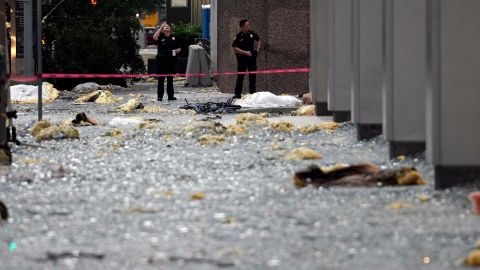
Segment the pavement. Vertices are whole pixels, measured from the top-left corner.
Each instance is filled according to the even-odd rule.
[[[433,187],[433,169],[423,155],[401,159],[388,160],[388,144],[381,137],[367,142],[357,142],[354,125],[348,124],[333,132],[322,131],[307,135],[296,132],[278,132],[266,127],[250,127],[247,134],[242,136],[228,136],[219,145],[201,146],[196,139],[206,131],[182,132],[186,125],[206,117],[179,110],[185,99],[201,102],[226,100],[230,95],[220,93],[214,88],[184,88],[179,80],[176,87],[179,101],[157,103],[155,97],[155,84],[138,84],[125,91],[113,93],[126,99],[138,94],[145,105],[160,105],[168,110],[163,113],[143,113],[125,114],[109,112],[115,105],[75,104],[65,99],[45,106],[45,117],[55,122],[69,120],[82,111],[99,122],[99,126],[79,128],[81,139],[38,142],[28,133],[36,117],[35,106],[18,106],[19,118],[16,122],[23,146],[13,146],[14,163],[9,167],[0,168],[0,198],[9,208],[11,217],[8,223],[0,225],[0,269],[320,269],[379,269],[470,269],[460,264],[480,237],[480,218],[472,214],[467,196],[471,191],[479,190],[479,185],[436,191]],[[386,168],[414,165],[428,181],[428,186],[386,188],[368,188],[296,189],[291,182],[294,172],[312,165],[331,165],[339,162],[351,164],[371,161]],[[133,117],[160,121],[161,128],[149,130],[127,129],[121,137],[114,138],[101,136],[113,128],[107,125],[114,117]],[[300,117],[275,113],[268,116],[269,121],[289,121],[298,127],[332,120],[330,118]],[[284,156],[295,147],[308,147],[321,154],[324,159],[313,161],[289,161]],[[223,115],[215,121],[228,125],[235,123],[235,115]],[[405,208],[393,209],[391,203],[402,202]],[[420,200],[418,195],[427,196],[428,200]]]

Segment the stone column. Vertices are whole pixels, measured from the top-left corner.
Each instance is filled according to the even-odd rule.
[[[310,67],[312,70],[310,74],[310,90],[312,94],[312,98],[316,106],[316,114],[319,116],[332,115],[328,110],[327,102],[328,90],[328,82],[329,48],[329,31],[328,27],[329,17],[329,0],[311,0],[310,3],[310,51]]]
[[[210,47],[211,67],[211,71],[213,72],[217,72],[218,70],[217,66],[218,60],[218,40],[217,36],[218,26],[218,0],[212,0],[211,3],[211,15],[210,21],[211,19],[210,26],[210,43],[211,49]]]
[[[384,77],[383,128],[385,139],[389,141],[391,159],[400,155],[410,155],[425,152],[426,126],[425,107],[426,101],[426,0],[385,0],[385,68]]]
[[[352,73],[351,64],[352,13],[352,0],[330,0],[329,5],[330,16],[329,23],[329,48],[328,91],[328,110],[332,112],[334,122],[345,122],[351,120],[351,77]]]
[[[475,181],[480,181],[480,127],[479,123],[480,113],[480,78],[479,74],[480,66],[480,15],[480,0],[470,0],[454,1],[448,0],[428,0],[427,5],[428,36],[427,95],[427,155],[435,168],[436,188],[443,188]]]
[[[382,134],[382,99],[383,47],[383,0],[352,0],[352,74],[352,120],[357,126],[359,140],[367,140]]]

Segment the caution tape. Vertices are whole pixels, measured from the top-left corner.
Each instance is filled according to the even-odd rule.
[[[87,79],[105,79],[110,78],[129,79],[127,78],[134,79],[168,77],[210,77],[227,76],[238,75],[261,74],[274,74],[297,73],[308,73],[311,71],[310,68],[291,68],[287,69],[283,69],[261,70],[256,71],[236,72],[216,72],[209,74],[58,74],[52,73],[42,74],[38,76],[16,76],[12,75],[8,77],[10,81],[19,82],[35,82],[41,79],[78,79],[82,78]]]

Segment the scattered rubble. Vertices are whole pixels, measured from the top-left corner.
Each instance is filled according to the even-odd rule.
[[[417,172],[415,168],[409,167],[405,167],[397,169],[383,169],[373,164],[360,164],[346,167],[339,167],[328,170],[323,170],[317,166],[313,165],[306,170],[295,173],[294,178],[294,186],[301,188],[310,185],[318,187],[344,186],[353,187],[372,187],[391,186],[414,185],[426,185],[425,179]]]
[[[72,92],[79,95],[83,95],[91,93],[98,90],[118,91],[125,90],[125,88],[121,87],[121,86],[109,84],[110,85],[100,85],[96,83],[92,82],[88,82],[86,83],[80,84],[73,88],[71,91]]]
[[[264,114],[257,114],[249,113],[246,113],[238,115],[236,119],[237,125],[247,125],[251,124],[258,125],[266,126],[270,123],[269,122],[266,118],[266,115]]]
[[[111,130],[106,132],[103,136],[106,137],[119,137],[123,135],[123,132],[119,129],[113,129]]]
[[[91,93],[98,90],[101,90],[101,86],[98,84],[93,82],[90,82],[86,83],[80,84],[74,87],[71,91],[77,94],[86,94]]]
[[[298,128],[299,133],[308,134],[314,133],[320,131],[333,131],[341,127],[342,125],[338,123],[332,122],[324,122],[317,125],[310,125]]]
[[[313,104],[313,99],[311,94],[309,93],[301,95],[301,97],[303,104],[309,105]]]
[[[469,266],[480,267],[480,248],[478,248],[470,252],[465,260],[465,264]]]
[[[0,202],[0,220],[6,220],[10,217],[9,216],[8,210],[5,204],[1,201]]]
[[[197,200],[202,200],[206,198],[206,195],[205,194],[201,192],[197,192],[197,193],[192,194],[190,198],[190,199],[194,201]]]
[[[80,135],[79,131],[71,126],[63,124],[59,125],[54,125],[49,122],[44,120],[37,123],[33,126],[31,132],[33,136],[35,136],[38,141],[46,140],[65,139],[79,139]]]
[[[401,201],[392,203],[388,206],[388,208],[397,210],[402,209],[413,208],[414,206],[414,205],[409,203],[403,202],[399,202]]]
[[[112,104],[117,102],[121,100],[113,95],[112,92],[108,91],[102,91],[98,97],[95,101],[96,104]]]
[[[35,123],[31,129],[31,134],[36,137],[41,130],[51,127],[52,125],[49,121],[45,120],[38,121],[40,122]]]
[[[298,148],[294,149],[287,155],[286,159],[289,160],[321,160],[323,157],[315,151],[311,149],[303,147]]]
[[[82,103],[94,102],[97,104],[112,104],[117,102],[121,100],[113,95],[111,91],[109,91],[98,90],[91,93],[81,97],[76,100],[75,102]]]
[[[12,154],[10,148],[9,149],[8,145],[0,145],[0,165],[10,165],[12,161]]]
[[[135,207],[131,208],[117,210],[113,210],[114,213],[131,214],[153,214],[158,212],[158,210],[150,209],[146,209],[142,207]]]
[[[480,192],[473,192],[468,196],[470,200],[472,203],[472,210],[476,215],[480,215]]]
[[[97,253],[85,252],[77,251],[73,251],[71,252],[48,252],[46,253],[46,257],[38,259],[37,260],[37,261],[42,262],[51,262],[56,263],[61,260],[70,259],[89,259],[102,260],[105,258],[105,254]]]
[[[182,132],[183,134],[188,136],[197,135],[203,135],[208,134],[213,135],[224,134],[227,130],[227,128],[220,123],[218,122],[207,120],[209,121],[194,121],[190,123],[184,127]]]
[[[144,107],[142,111],[145,113],[164,113],[169,111],[165,108],[163,108],[159,106],[148,106]]]
[[[315,114],[315,105],[307,105],[309,106],[304,106],[298,109],[295,113],[295,115],[300,116],[314,116]]]
[[[202,145],[212,145],[219,144],[225,141],[225,136],[223,135],[216,135],[206,134],[201,136],[196,140]]]
[[[431,196],[427,194],[423,193],[422,194],[418,194],[416,197],[418,200],[419,201],[423,203],[427,202],[431,200]]]
[[[15,85],[10,87],[10,92],[11,102],[15,104],[34,104],[38,103],[38,86],[34,85],[25,85],[21,84],[19,85]],[[60,92],[56,89],[55,89],[53,85],[45,81],[42,86],[42,101],[45,103],[49,103],[53,102],[60,96]]]
[[[90,118],[83,112],[78,114],[77,114],[74,120],[70,121],[73,126],[93,126],[97,125],[97,122],[94,120]]]
[[[227,127],[227,132],[229,135],[238,136],[247,134],[247,128],[245,126],[241,125],[231,125]]]
[[[281,132],[290,132],[294,131],[295,127],[292,123],[286,122],[277,122],[270,124],[270,126],[274,131]]]
[[[114,110],[118,112],[128,113],[132,113],[135,110],[139,109],[143,109],[145,108],[141,101],[135,98],[134,99],[130,99],[128,102],[115,108]]]
[[[79,131],[74,128],[70,126],[64,125],[57,125],[41,130],[36,137],[39,141],[45,140],[66,139],[77,139],[81,136],[80,135]]]

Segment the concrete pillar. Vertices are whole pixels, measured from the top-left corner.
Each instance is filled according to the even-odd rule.
[[[352,0],[352,66],[353,70],[352,83],[352,120],[357,126],[359,140],[367,140],[382,134],[382,95],[383,51],[383,0]]]
[[[312,98],[316,106],[317,116],[323,116],[332,114],[328,110],[327,102],[328,94],[328,85],[329,45],[329,31],[328,27],[329,19],[329,0],[310,0],[310,7],[310,67],[312,70],[310,76],[310,89],[312,96]]]
[[[210,38],[211,36],[210,45],[210,55],[212,63],[211,64],[211,71],[213,72],[217,72],[218,54],[217,49],[218,51],[218,40],[217,36],[218,26],[218,18],[217,20],[218,12],[218,0],[212,0],[211,3],[211,15],[210,21],[211,19],[210,26]]]
[[[426,0],[385,0],[385,49],[384,95],[383,110],[383,128],[385,139],[389,142],[391,159],[400,155],[410,155],[425,152],[426,126],[425,108],[426,99]]]
[[[33,39],[34,35],[33,28],[33,0],[24,0],[24,43],[24,75],[28,76],[32,76],[35,74],[34,69],[34,61],[33,46],[34,44]]]
[[[480,0],[470,0],[454,1],[448,0],[428,0],[427,5],[428,36],[427,95],[427,155],[435,168],[436,188],[443,188],[475,181],[480,181],[480,127],[479,123],[480,111],[480,78],[479,74],[480,66],[480,15]]]
[[[329,5],[329,48],[328,91],[328,110],[332,112],[334,122],[345,122],[351,120],[351,74],[352,76],[351,61],[352,15],[352,0],[330,0]]]

